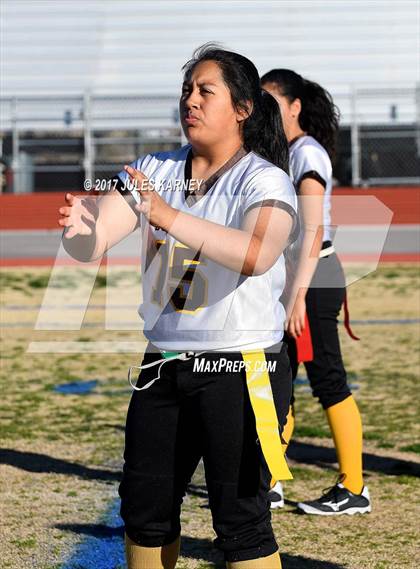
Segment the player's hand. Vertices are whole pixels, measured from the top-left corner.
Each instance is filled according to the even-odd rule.
[[[94,231],[95,226],[99,211],[96,201],[98,199],[94,196],[89,196],[82,198],[67,193],[65,197],[66,205],[62,207],[58,210],[62,217],[58,221],[59,225],[65,227],[64,235],[68,240],[77,235],[91,235]]]
[[[136,210],[145,215],[151,225],[167,229],[170,225],[170,220],[176,211],[163,200],[154,189],[152,184],[143,173],[125,164],[124,169],[130,177],[131,181],[136,184],[136,190],[140,196],[141,202],[135,206]]]
[[[304,297],[300,297],[298,296],[296,300],[293,308],[287,322],[287,333],[295,339],[301,335],[304,330],[305,326],[306,303]]]

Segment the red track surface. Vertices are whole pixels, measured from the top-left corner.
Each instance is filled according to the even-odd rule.
[[[59,229],[60,227],[57,222],[59,216],[58,211],[59,207],[64,205],[64,192],[50,192],[21,195],[4,194],[0,196],[0,208],[1,214],[0,229],[7,230],[30,229]],[[375,196],[394,212],[392,224],[420,224],[420,187],[394,187],[392,188],[373,188],[363,189],[341,188],[334,190],[334,195],[338,196],[347,195]],[[358,210],[350,211],[346,207],[346,211],[333,210],[333,223],[337,224],[348,223],[364,224],[363,211]]]
[[[60,206],[64,205],[64,192],[50,192],[19,195],[6,194],[0,196],[0,230],[32,230],[61,229],[57,222],[59,217],[58,210]],[[420,224],[420,187],[393,187],[391,188],[370,188],[364,189],[342,188],[333,190],[335,196],[375,196],[393,212],[392,225]],[[355,204],[353,208],[350,201],[346,200],[345,207],[333,206],[333,224],[372,224],[371,220],[364,216],[364,211]],[[55,262],[55,258],[21,258],[11,259],[0,259],[0,266],[51,265]],[[416,262],[420,260],[418,255],[412,254],[383,254],[380,262]],[[136,264],[138,260],[126,258],[126,259],[112,259],[112,264]],[[357,255],[357,259],[343,257],[343,260],[369,261],[373,259]]]

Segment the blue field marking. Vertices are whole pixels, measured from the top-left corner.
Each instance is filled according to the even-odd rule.
[[[78,544],[68,560],[64,561],[60,569],[126,569],[123,536],[123,523],[119,515],[120,500],[116,498],[106,512],[98,521],[96,525],[91,526],[87,525],[84,531],[83,526],[79,529],[80,533],[87,533],[87,537]]]
[[[58,384],[52,387],[52,391],[65,395],[80,395],[99,394],[103,396],[109,396],[128,395],[132,392],[128,384],[125,388],[115,389],[102,389],[98,392],[95,387],[106,385],[106,383],[99,380],[87,380],[89,381],[80,380],[66,383]]]
[[[92,380],[88,381],[77,381],[55,385],[53,388],[54,391],[63,394],[75,394],[79,395],[90,394],[96,388],[98,384],[98,380]]]

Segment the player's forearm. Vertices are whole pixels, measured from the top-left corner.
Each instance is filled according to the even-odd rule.
[[[304,179],[300,186],[300,200],[299,202],[303,224],[303,240],[295,273],[294,282],[294,287],[296,294],[304,297],[310,285],[313,276],[316,269],[322,244],[323,232],[323,213],[324,189],[318,182],[311,179]]]
[[[254,274],[259,274],[264,271],[265,262],[261,255],[261,245],[260,240],[255,238],[251,233],[241,230],[231,228],[173,209],[162,224],[161,228],[169,233],[178,241],[195,250],[200,250],[203,255],[231,270],[250,276]]]
[[[305,297],[316,269],[319,259],[319,255],[322,244],[322,234],[323,236],[322,226],[316,230],[306,229],[305,232],[299,257],[293,282],[291,297],[292,304],[297,297]]]

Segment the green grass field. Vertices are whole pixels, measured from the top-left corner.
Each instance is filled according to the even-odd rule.
[[[127,366],[138,363],[139,357],[133,353],[68,354],[64,353],[28,354],[28,343],[45,341],[108,342],[141,340],[139,332],[132,330],[105,330],[103,326],[106,278],[102,272],[96,282],[81,330],[34,330],[38,309],[48,284],[49,270],[41,267],[1,270],[2,339],[0,446],[1,508],[0,567],[22,569],[31,568],[58,569],[77,543],[85,537],[81,528],[96,524],[112,499],[117,496],[117,477],[122,464],[123,428],[130,392],[126,380]],[[361,342],[353,342],[341,328],[342,345],[350,381],[357,388],[354,393],[362,412],[365,436],[365,473],[373,501],[373,512],[366,516],[319,519],[295,514],[294,501],[316,496],[336,480],[336,464],[325,416],[305,384],[297,386],[296,427],[294,444],[289,451],[294,480],[285,485],[287,504],[284,510],[273,512],[273,523],[282,554],[284,569],[375,569],[416,567],[416,537],[419,497],[420,440],[418,423],[419,324],[354,325]],[[416,265],[386,265],[348,288],[352,319],[411,319],[420,317],[419,270]],[[179,568],[222,568],[220,556],[212,547],[213,531],[204,491],[204,477],[200,468],[194,478],[193,491],[186,499],[183,514],[183,555],[179,561]],[[124,303],[137,302],[138,284],[134,271],[113,269],[108,289],[117,298],[124,283]],[[54,386],[78,380],[97,380],[97,386],[90,395],[66,395],[54,391]],[[69,268],[63,269],[61,282],[71,302],[77,303],[79,275]],[[123,308],[118,313],[119,320],[136,321],[136,309]]]

